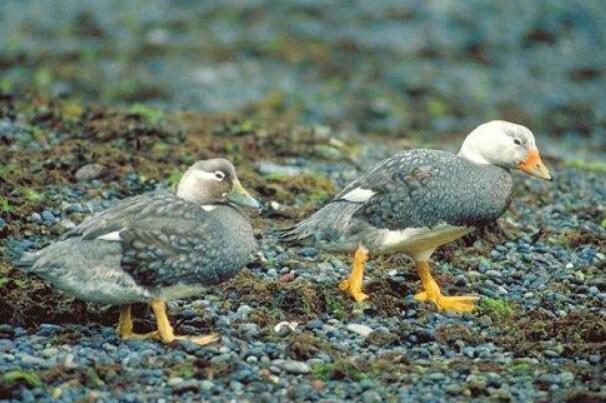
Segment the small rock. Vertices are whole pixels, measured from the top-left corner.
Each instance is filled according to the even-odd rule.
[[[23,354],[21,357],[21,362],[28,365],[37,366],[42,366],[46,363],[43,359],[27,354]]]
[[[366,390],[362,395],[362,402],[365,403],[378,403],[382,401],[382,399],[380,395],[377,391],[373,390]]]
[[[590,286],[587,291],[589,295],[595,296],[599,294],[600,292],[600,290],[595,286]]]
[[[61,221],[59,224],[62,228],[66,230],[70,230],[76,227],[76,225],[73,221],[66,218],[62,220]]]
[[[44,349],[41,353],[42,356],[46,358],[50,358],[56,355],[59,351],[57,348],[53,347],[49,347],[49,348]]]
[[[182,381],[174,385],[172,385],[173,389],[173,393],[180,394],[182,394],[190,392],[198,392],[200,388],[198,381],[191,379],[193,380]]]
[[[492,319],[487,315],[483,315],[478,319],[478,323],[483,327],[488,327],[492,325]]]
[[[285,336],[290,333],[295,331],[299,324],[296,322],[290,322],[285,321],[278,323],[274,328],[274,332],[280,336]]]
[[[6,226],[7,225],[5,220],[4,219],[0,217],[0,231],[2,231]]]
[[[310,247],[305,247],[300,249],[299,248],[298,254],[303,257],[305,257],[312,258],[317,256],[318,255],[318,251],[316,248]]]
[[[204,391],[208,391],[212,389],[214,387],[214,383],[212,381],[208,380],[203,380],[200,384],[200,389]]]
[[[296,167],[290,166],[281,165],[268,161],[259,161],[256,165],[257,171],[262,175],[267,176],[290,177],[295,177],[301,175],[301,169]]]
[[[322,321],[317,319],[315,319],[308,321],[306,324],[306,328],[310,330],[321,329],[323,325],[323,323]]]
[[[167,382],[169,384],[167,385],[173,386],[177,385],[183,382],[184,381],[182,378],[178,377],[171,377],[173,378],[169,378]]]
[[[52,223],[55,221],[55,217],[52,212],[51,212],[48,210],[44,210],[41,216],[43,220],[47,222]]]
[[[105,169],[103,165],[95,163],[91,163],[93,164],[88,164],[83,166],[77,170],[75,174],[75,178],[80,181],[83,181],[95,179],[99,177],[104,173]]]
[[[39,213],[32,213],[29,218],[29,222],[30,221],[34,223],[38,223],[42,222],[42,218]]]
[[[257,336],[260,332],[260,328],[257,324],[253,323],[243,323],[245,324],[241,324],[238,328],[239,333],[243,334],[244,335],[252,337]]]
[[[287,273],[280,276],[279,281],[285,283],[291,282],[295,279],[295,275],[294,271],[291,271]]]
[[[311,382],[311,385],[314,390],[320,392],[324,390],[325,388],[325,383],[321,380],[315,380]]]
[[[285,371],[294,374],[308,374],[311,370],[308,364],[300,361],[290,360],[284,360],[275,364],[279,367]]]
[[[346,328],[350,331],[358,334],[364,337],[366,337],[370,335],[373,331],[373,329],[365,325],[359,324],[348,324]]]
[[[252,309],[249,305],[244,304],[240,306],[236,312],[236,316],[238,319],[245,320],[247,319]]]

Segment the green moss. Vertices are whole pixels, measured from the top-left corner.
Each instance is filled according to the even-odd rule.
[[[37,69],[35,73],[33,78],[34,84],[37,88],[43,89],[47,88],[52,84],[53,80],[53,75],[50,69],[46,67],[42,67]]]
[[[604,228],[606,228],[606,216],[601,222],[601,226]]]
[[[443,101],[439,99],[436,98],[432,98],[427,101],[427,108],[428,112],[431,117],[440,117],[444,115],[445,115],[447,108],[446,103]]]
[[[571,168],[579,169],[581,170],[599,173],[606,173],[606,162],[594,160],[572,159],[565,161],[565,165]]]
[[[73,102],[69,101],[71,102],[66,102],[63,106],[63,116],[66,120],[75,121],[81,118],[84,112],[84,106],[79,102]]]
[[[324,363],[316,365],[312,367],[312,376],[316,379],[324,380],[343,379],[347,379],[358,382],[364,379],[370,378],[373,373],[365,371],[357,367],[352,363],[348,361],[338,361],[334,363]]]
[[[20,192],[21,194],[26,200],[34,202],[40,201],[44,199],[43,195],[42,195],[33,189],[29,188],[21,188]]]
[[[187,361],[176,365],[170,369],[171,375],[185,379],[189,379],[195,377],[195,370],[192,363]]]
[[[0,93],[8,93],[12,92],[14,85],[12,81],[10,79],[6,78],[2,78],[1,80],[0,78]]]
[[[514,313],[514,309],[510,303],[506,301],[501,299],[488,298],[484,298],[480,301],[479,308],[481,312],[490,316],[494,319],[499,320],[503,320],[511,317]]]
[[[333,316],[338,319],[342,319],[346,317],[346,310],[345,306],[341,300],[335,297],[327,296],[325,300],[326,304],[326,308],[327,312]]]
[[[252,120],[248,119],[233,119],[233,120],[225,122],[221,131],[223,134],[232,135],[243,135],[248,134],[254,132],[257,125]]]
[[[31,371],[13,370],[3,374],[0,378],[0,382],[7,385],[15,385],[19,384],[24,385],[30,387],[36,387],[43,386],[43,383],[37,373]]]
[[[518,373],[528,373],[532,371],[532,366],[526,361],[515,361],[511,367],[511,371]]]
[[[232,154],[238,152],[240,148],[238,144],[231,142],[226,142],[224,146],[224,149],[225,153],[230,154]]]
[[[5,213],[7,213],[13,210],[13,207],[7,199],[1,196],[0,197],[0,212]]]
[[[148,123],[152,125],[156,125],[162,122],[165,116],[163,111],[159,109],[152,108],[143,104],[137,103],[129,107],[129,112],[133,114],[141,116]]]

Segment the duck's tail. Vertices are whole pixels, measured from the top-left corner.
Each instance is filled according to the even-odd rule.
[[[7,259],[12,265],[14,267],[23,271],[30,271],[39,257],[40,255],[40,251],[27,251],[15,241],[7,241],[4,245],[3,252]]]
[[[281,236],[281,241],[288,244],[305,245],[316,243],[329,243],[338,238],[345,232],[351,222],[351,218],[358,206],[347,202],[335,201],[328,204],[306,219],[291,228],[284,230]]]

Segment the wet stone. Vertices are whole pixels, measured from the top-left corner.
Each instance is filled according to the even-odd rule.
[[[105,167],[100,164],[93,163],[89,164],[83,166],[77,170],[75,174],[75,178],[80,181],[85,181],[95,179],[99,177],[104,173]]]

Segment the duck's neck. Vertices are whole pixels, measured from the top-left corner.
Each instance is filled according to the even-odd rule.
[[[468,147],[463,146],[457,155],[461,158],[468,160],[470,162],[481,165],[491,165],[491,163],[487,160],[480,154],[476,151]]]

